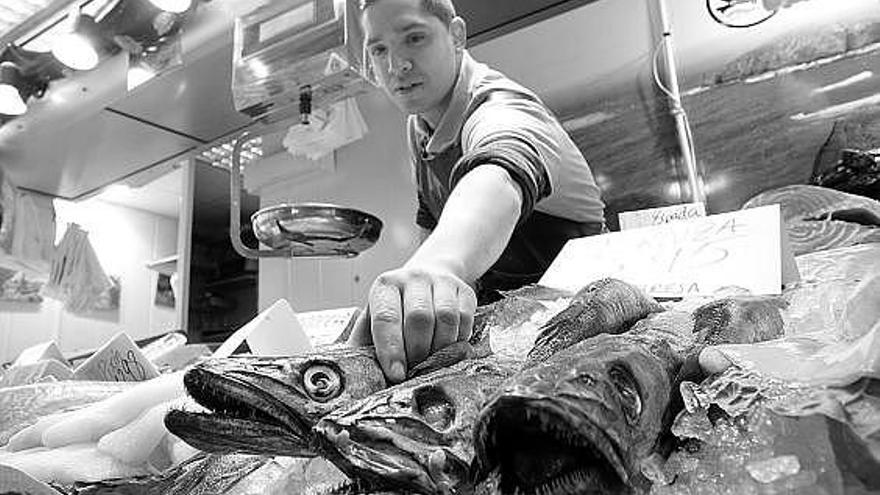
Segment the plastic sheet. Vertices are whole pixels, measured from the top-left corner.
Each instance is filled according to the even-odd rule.
[[[797,258],[803,281],[783,294],[789,306],[784,312],[786,336],[779,340],[747,345],[724,345],[714,347],[737,366],[788,382],[827,386],[850,384],[863,377],[880,377],[880,245],[874,244],[827,251]]]

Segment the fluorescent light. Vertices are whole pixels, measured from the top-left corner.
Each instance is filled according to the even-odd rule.
[[[99,59],[98,53],[86,37],[76,33],[70,33],[57,38],[52,49],[52,54],[62,63],[72,69],[79,70],[90,70],[97,66]]]
[[[150,80],[156,76],[155,72],[140,65],[136,65],[129,68],[127,75],[127,86],[129,90],[133,89]]]
[[[5,61],[0,64],[0,114],[15,116],[20,115],[25,113],[27,109],[22,93],[19,88],[23,83],[23,81],[19,67],[11,61]]]
[[[9,84],[4,83],[0,85],[0,114],[15,116],[25,114],[27,107],[20,94],[17,88]]]
[[[177,13],[181,13],[189,9],[191,5],[191,0],[150,0],[153,5],[160,9],[168,12]]]

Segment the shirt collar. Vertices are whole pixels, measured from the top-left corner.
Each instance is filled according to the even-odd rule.
[[[471,82],[476,71],[481,64],[475,61],[465,49],[463,53],[459,72],[449,104],[444,112],[436,129],[431,133],[429,124],[422,118],[418,116],[413,116],[415,127],[421,142],[428,138],[425,152],[429,154],[439,153],[456,142],[465,118],[465,112],[470,101],[471,91]]]

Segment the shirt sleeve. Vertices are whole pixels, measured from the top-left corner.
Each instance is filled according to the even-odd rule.
[[[492,164],[504,168],[521,189],[523,199],[520,222],[528,218],[536,205],[552,193],[552,171],[558,170],[560,161],[559,140],[555,136],[562,130],[555,118],[540,102],[514,93],[501,92],[494,94],[470,115],[462,130],[462,157],[454,167],[450,179],[451,188],[467,173],[482,164]]]

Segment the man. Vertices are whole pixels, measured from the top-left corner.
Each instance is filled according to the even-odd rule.
[[[449,0],[362,0],[361,18],[368,57],[387,96],[409,116],[407,129],[411,156],[415,167],[419,204],[416,222],[426,233],[424,241],[403,267],[380,274],[370,288],[367,308],[355,326],[349,343],[361,345],[372,341],[385,374],[392,383],[402,381],[408,368],[442,347],[470,337],[479,291],[481,303],[490,301],[498,290],[512,289],[538,280],[567,239],[598,233],[604,229],[603,203],[587,162],[555,118],[532,92],[471,58],[466,49],[466,26]]]

